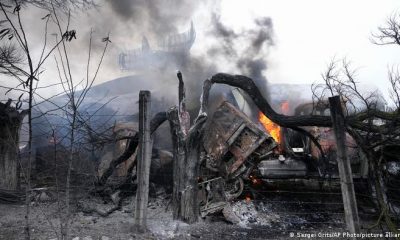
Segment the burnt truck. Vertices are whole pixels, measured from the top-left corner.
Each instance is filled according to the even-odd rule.
[[[243,192],[246,182],[268,181],[276,179],[323,178],[338,178],[334,134],[330,128],[320,128],[310,127],[306,129],[317,138],[325,154],[321,154],[320,150],[305,136],[289,129],[281,128],[275,124],[278,129],[272,129],[263,125],[266,117],[260,112],[256,113],[261,117],[255,119],[241,111],[239,105],[227,101],[223,101],[208,120],[203,143],[205,151],[201,157],[199,181],[199,197],[202,216],[222,210],[228,201],[238,198]],[[347,147],[355,177],[362,177],[367,175],[367,166],[363,166],[359,152],[352,138],[347,136]],[[311,114],[312,109],[310,104],[304,104],[296,107],[295,114]],[[320,108],[318,114],[328,114],[329,106],[324,109]]]

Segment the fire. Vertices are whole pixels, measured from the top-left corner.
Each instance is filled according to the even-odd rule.
[[[288,115],[289,113],[289,102],[287,101],[283,101],[281,104],[281,110],[282,114]]]
[[[245,199],[246,203],[250,203],[251,201],[251,197],[248,195],[246,195]]]
[[[250,175],[249,178],[251,181],[253,185],[260,185],[262,183],[260,179],[258,179],[252,175]]]
[[[259,112],[259,120],[262,124],[265,129],[272,137],[277,143],[280,143],[281,141],[281,130],[280,126],[273,122],[261,112]]]

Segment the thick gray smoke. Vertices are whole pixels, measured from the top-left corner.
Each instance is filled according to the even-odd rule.
[[[255,19],[253,27],[237,32],[223,24],[220,19],[220,12],[217,10],[210,10],[207,21],[211,22],[210,28],[206,34],[207,38],[216,39],[215,44],[208,49],[204,49],[204,53],[200,57],[209,58],[217,57],[224,58],[235,63],[238,72],[249,75],[260,80],[265,80],[264,75],[261,71],[266,70],[266,62],[268,55],[268,48],[273,45],[273,27],[272,20],[266,17]],[[107,4],[103,7],[110,7],[113,13],[112,15],[121,19],[137,34],[143,34],[155,36],[158,40],[170,35],[182,31],[182,27],[188,27],[193,15],[207,0],[197,1],[169,0],[107,0]],[[197,62],[193,57],[179,62],[184,62],[189,66],[188,61]],[[206,61],[200,59],[202,63],[206,65]],[[219,69],[218,64],[213,63],[217,69]],[[211,68],[209,66],[203,66],[207,70]],[[245,45],[245,50],[243,47],[237,45]],[[201,67],[197,63],[195,67]],[[197,42],[194,44],[203,44]]]
[[[201,50],[189,56],[184,54],[175,56],[176,61],[170,61],[155,71],[151,70],[152,75],[159,73],[158,80],[154,81],[155,87],[168,89],[167,93],[174,93],[176,81],[174,72],[179,69],[183,72],[188,88],[188,92],[196,102],[200,93],[203,80],[220,71],[247,75],[255,79],[261,88],[265,87],[266,82],[265,73],[269,49],[273,44],[273,26],[270,18],[260,18],[255,20],[253,25],[240,31],[232,29],[221,21],[218,6],[221,2],[217,1],[212,3],[208,0],[191,1],[175,0],[105,0],[98,8],[82,12],[78,10],[74,12],[71,21],[70,28],[77,31],[77,39],[67,44],[70,55],[72,71],[76,81],[80,81],[85,74],[89,40],[91,35],[93,39],[92,44],[93,49],[91,69],[95,69],[100,54],[104,45],[100,40],[110,32],[111,43],[96,82],[100,83],[131,74],[138,74],[138,72],[121,72],[117,63],[118,55],[121,52],[141,47],[141,40],[144,35],[149,39],[151,49],[157,49],[159,41],[171,35],[185,31],[189,28],[191,20],[194,20],[194,25],[198,36],[194,48],[200,46]],[[43,37],[43,32],[41,26],[43,22],[42,17],[47,14],[44,10],[24,9],[23,17],[31,39],[35,39],[32,47],[40,53]],[[50,85],[58,76],[54,66],[47,67],[41,82],[44,85]],[[201,18],[194,18],[199,11],[205,11]],[[49,29],[49,35],[57,31],[53,26]],[[54,89],[45,93],[53,92],[58,93],[61,89]],[[60,16],[63,20],[62,24],[66,24],[66,16]],[[203,41],[208,41],[212,43],[207,45]],[[204,25],[202,29],[198,31],[200,25]],[[52,58],[48,62],[54,65]],[[217,5],[216,9],[210,6]],[[50,35],[49,40],[53,41]]]
[[[130,24],[137,28],[138,32],[152,33],[157,37],[165,37],[165,35],[177,33],[178,26],[183,24],[188,25],[188,21],[190,21],[192,15],[201,1],[166,0],[107,0],[107,3],[114,12],[116,17],[123,19],[128,24]]]
[[[110,32],[111,43],[95,84],[130,75],[142,75],[131,79],[145,79],[147,83],[143,84],[136,80],[124,83],[123,90],[129,90],[129,93],[116,92],[112,97],[119,96],[114,101],[119,108],[118,114],[133,115],[137,100],[137,91],[144,88],[153,91],[153,97],[169,106],[175,105],[177,98],[177,81],[175,73],[178,68],[183,74],[187,88],[188,108],[192,110],[192,117],[196,115],[203,81],[218,72],[228,72],[234,74],[242,74],[252,77],[267,97],[265,71],[268,65],[267,61],[270,47],[273,46],[273,25],[271,19],[267,17],[255,19],[252,25],[240,30],[234,29],[222,22],[220,11],[210,8],[209,0],[190,1],[176,0],[105,0],[99,8],[84,12],[75,12],[71,20],[70,28],[77,31],[77,39],[68,43],[72,70],[75,81],[79,82],[86,76],[85,72],[90,34],[92,28],[93,46],[91,70],[95,69],[104,44],[100,40]],[[118,54],[124,51],[141,47],[141,40],[144,35],[148,38],[151,49],[156,50],[158,41],[174,34],[185,31],[189,28],[192,19],[198,36],[192,54],[188,55],[184,54],[176,56],[177,61],[172,61],[156,70],[137,72],[121,72],[117,63]],[[38,30],[43,23],[42,17],[48,14],[42,10],[33,11],[25,9],[24,21],[31,37],[34,41],[33,48],[40,53],[43,36],[43,30]],[[41,85],[50,85],[59,77],[53,66],[47,64]],[[103,95],[93,92],[89,101],[98,101]],[[227,92],[227,88],[221,86],[213,89],[216,94]],[[197,11],[204,11],[201,18],[195,18]],[[54,26],[49,29],[49,35],[56,31]],[[54,94],[59,92],[60,88],[54,87]],[[66,16],[60,16],[66,24]],[[197,27],[203,24],[203,28]]]
[[[247,75],[255,80],[257,85],[261,88],[265,97],[268,97],[267,88],[266,86],[267,82],[264,71],[267,70],[267,61],[270,47],[274,45],[273,36],[273,26],[271,18],[267,17],[258,18],[254,20],[254,27],[249,29],[245,29],[239,32],[236,32],[232,29],[224,25],[220,20],[218,13],[212,13],[212,29],[209,34],[219,40],[220,44],[215,46],[208,50],[208,54],[213,57],[225,58],[235,65],[239,74]]]
[[[151,49],[157,49],[157,41],[174,34],[188,30],[191,20],[193,20],[197,35],[191,55],[181,54],[176,55],[174,60],[169,61],[157,69],[143,69],[140,73],[148,76],[154,89],[162,89],[163,91],[154,92],[153,97],[163,99],[170,106],[176,104],[177,96],[177,80],[174,72],[179,69],[183,74],[187,90],[187,104],[193,118],[197,114],[202,83],[206,79],[218,72],[226,72],[246,75],[254,79],[264,95],[268,98],[267,87],[267,81],[265,74],[270,47],[274,45],[273,36],[273,27],[272,20],[267,17],[255,19],[252,25],[240,30],[234,29],[222,22],[219,8],[207,9],[204,19],[195,18],[196,11],[207,6],[208,0],[194,1],[170,0],[107,0],[105,7],[108,15],[114,18],[100,18],[101,26],[114,29],[112,58],[116,61],[121,46],[126,44],[126,39],[132,39],[124,48],[127,50],[141,47],[141,39],[143,35],[148,38]],[[221,96],[229,92],[229,88],[225,86],[215,86],[213,90],[211,102],[218,102]],[[134,88],[141,88],[138,83]],[[140,72],[131,72],[135,75]],[[123,23],[122,26],[115,23]]]
[[[203,19],[211,23],[204,34],[204,39],[211,39],[212,44],[195,55],[178,55],[176,61],[170,62],[157,70],[162,72],[161,75],[170,77],[169,79],[161,80],[170,86],[171,81],[175,82],[176,79],[171,79],[169,72],[179,69],[183,72],[188,87],[189,99],[197,102],[201,89],[202,81],[218,71],[229,71],[233,73],[246,75],[253,78],[264,93],[268,96],[266,87],[267,81],[264,71],[267,69],[267,60],[270,46],[274,45],[273,38],[273,26],[272,21],[269,17],[258,18],[254,20],[254,25],[239,32],[225,25],[221,20],[219,10],[214,9],[208,12],[208,19]],[[107,2],[118,17],[137,27],[136,31],[141,32],[159,39],[165,38],[167,36],[182,31],[182,26],[188,26],[192,16],[201,5],[206,3],[206,0],[200,1],[190,1],[170,0],[166,1],[158,0],[151,1],[141,0],[123,0],[111,1]],[[204,44],[196,40],[195,44]],[[131,29],[135,27],[130,26]]]

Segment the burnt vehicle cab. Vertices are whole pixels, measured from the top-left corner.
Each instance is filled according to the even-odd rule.
[[[298,148],[303,150],[303,153],[310,157],[312,161],[319,171],[319,177],[329,177],[338,178],[337,162],[336,157],[336,144],[333,129],[325,127],[304,127],[304,129],[311,133],[321,146],[321,150],[308,138],[301,134],[289,129],[284,131],[285,132],[284,136],[289,148],[296,149]],[[365,178],[368,173],[368,168],[367,161],[363,161],[364,158],[355,141],[347,132],[346,135],[346,149],[349,160],[350,159],[353,175],[356,178]],[[329,102],[321,102],[315,105],[312,103],[305,103],[296,107],[294,111],[294,115],[319,115],[330,116]],[[316,174],[310,173],[312,175]]]
[[[243,191],[245,182],[266,181],[277,179],[322,178],[333,178],[338,177],[334,134],[330,128],[305,127],[321,144],[323,155],[316,145],[307,137],[302,134],[289,129],[282,128],[271,121],[258,110],[242,111],[242,107],[224,100],[216,109],[208,120],[203,142],[204,151],[201,158],[199,180],[199,199],[202,216],[222,210],[226,203],[240,196]],[[363,166],[356,145],[353,139],[348,134],[346,142],[349,156],[352,161],[354,176],[365,176],[367,172],[367,166]],[[294,111],[296,115],[312,114],[313,108],[312,103],[299,105]],[[329,115],[329,106],[319,106],[317,114]]]

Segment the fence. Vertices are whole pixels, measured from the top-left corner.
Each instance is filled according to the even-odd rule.
[[[339,179],[326,180],[322,179],[271,181],[259,184],[246,181],[243,194],[230,203],[242,221],[239,225],[228,224],[221,213],[209,215],[198,224],[190,226],[172,220],[170,191],[168,182],[161,184],[153,179],[168,179],[172,175],[153,171],[150,176],[150,194],[146,217],[148,228],[160,238],[177,237],[187,234],[204,238],[211,237],[230,238],[241,236],[250,238],[262,238],[285,239],[292,233],[344,232],[345,226],[343,203]],[[113,238],[115,231],[125,230],[117,234],[118,239],[128,239],[132,231],[128,227],[134,225],[134,211],[135,191],[120,190],[120,195],[127,194],[120,207],[105,218],[95,211],[89,212],[77,205],[72,214],[72,235],[82,237],[79,232],[81,228],[90,228],[88,235],[97,236],[93,230],[103,226],[107,231],[100,234]],[[34,226],[37,236],[57,237],[56,233],[59,227],[58,207],[57,198],[63,199],[65,186],[54,186],[54,182],[50,182],[46,185],[42,182],[40,186],[36,184],[32,200],[32,221],[38,222]],[[376,198],[368,186],[367,179],[355,179],[354,183],[355,187],[360,220],[363,232],[384,233],[389,230],[382,224],[374,225],[380,217],[380,213],[376,208]],[[94,174],[89,175],[76,169],[73,174],[79,179],[86,180],[71,186],[75,204],[82,201],[97,207],[100,212],[109,210],[115,206],[110,196],[115,193],[111,189],[109,195],[96,195],[95,188],[95,182],[88,179],[96,179]],[[23,232],[24,204],[0,205],[2,212],[0,219],[1,228],[0,236],[19,236]],[[387,185],[388,200],[393,204],[391,216],[395,223],[399,222],[400,189],[396,187],[400,180],[395,178],[388,178]],[[39,199],[41,192],[47,192],[50,198],[43,201]],[[7,212],[5,205],[9,207],[13,212]],[[122,179],[113,178],[117,182]]]

